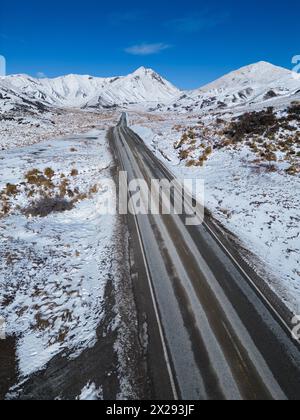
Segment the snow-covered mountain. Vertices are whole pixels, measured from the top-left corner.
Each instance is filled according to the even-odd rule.
[[[69,75],[52,79],[36,79],[26,75],[13,75],[0,78],[0,112],[11,109],[37,109],[47,107],[55,107],[93,109],[99,109],[117,107],[128,107],[132,105],[142,105],[149,109],[164,111],[189,112],[206,112],[212,110],[226,110],[248,106],[255,108],[256,104],[265,105],[300,97],[300,80],[297,74],[289,70],[263,62],[241,68],[199,89],[184,92],[178,89],[151,69],[141,68],[127,76],[108,78],[102,78],[90,76]]]
[[[113,104],[122,104],[124,105],[140,103],[166,103],[179,95],[180,91],[174,86],[158,74],[152,70],[141,67],[132,74],[125,77],[114,78],[109,81],[109,85],[105,87],[103,91],[93,97],[87,104],[88,107],[93,107],[108,103]]]
[[[276,66],[266,62],[260,62],[242,68],[227,75],[199,89],[182,93],[168,108],[180,111],[194,111],[224,109],[243,106],[258,103],[268,103],[268,101],[273,101],[277,98],[290,98],[300,93],[300,79],[295,72]]]
[[[152,70],[143,67],[128,76],[109,78],[101,78],[89,76],[71,75],[50,79],[37,79],[24,75],[14,75],[5,77],[0,80],[0,86],[4,83],[24,95],[30,100],[37,100],[49,105],[63,107],[90,108],[97,108],[128,105],[129,104],[152,103],[167,103],[179,94],[179,90]]]
[[[47,108],[44,103],[39,100],[29,97],[11,84],[6,78],[0,77],[0,120],[4,119],[4,114],[10,114],[25,113],[33,115],[46,111]]]

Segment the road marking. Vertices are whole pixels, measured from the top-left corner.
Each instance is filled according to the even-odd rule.
[[[164,354],[165,361],[166,363],[169,376],[172,390],[174,398],[178,402],[179,398],[177,391],[174,377],[171,365],[164,334],[162,324],[160,318],[158,307],[152,282],[150,272],[146,258],[145,252],[138,224],[136,216],[134,216],[135,223],[142,253],[148,281],[152,300],[157,321],[161,340]]]
[[[142,239],[140,230],[136,216],[133,216],[139,241],[143,259],[150,291],[152,301],[156,319],[157,321],[161,342],[163,349],[164,357],[167,368],[171,386],[173,395],[176,402],[179,398],[171,364],[163,328],[160,318],[158,306],[156,299],[149,268]],[[121,136],[122,137],[120,132],[117,132],[121,140]]]
[[[267,298],[261,291],[259,288],[238,262],[233,255],[229,252],[225,246],[212,229],[206,224],[208,223],[203,222],[203,225],[213,237],[229,257],[245,277],[253,288],[254,288],[261,298],[262,298],[266,305],[276,316],[284,326],[291,335],[292,331],[290,327],[287,323]]]

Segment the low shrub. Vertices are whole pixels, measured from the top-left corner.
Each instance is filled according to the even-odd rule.
[[[77,169],[73,169],[71,172],[71,176],[74,177],[78,176],[79,173]]]
[[[8,183],[5,188],[4,193],[8,196],[13,196],[17,195],[18,191],[18,187],[16,185]]]
[[[299,171],[299,170],[296,165],[295,166],[294,164],[290,166],[285,172],[289,175],[295,175],[300,172]]]
[[[52,213],[59,213],[71,210],[75,206],[72,202],[57,196],[53,198],[48,197],[44,197],[39,200],[34,202],[28,207],[22,211],[27,217],[45,217]]]
[[[248,135],[263,135],[267,133],[271,134],[277,131],[278,121],[273,111],[273,108],[269,108],[269,109],[259,112],[246,113],[241,116],[235,121],[232,122],[229,127],[224,134],[228,137],[232,139],[236,142],[240,142]]]
[[[44,175],[51,180],[54,176],[55,174],[54,170],[50,168],[46,168],[44,171]]]

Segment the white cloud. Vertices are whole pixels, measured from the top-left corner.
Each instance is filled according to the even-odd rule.
[[[138,55],[143,56],[157,54],[161,52],[170,48],[171,48],[171,46],[167,44],[163,43],[156,43],[150,44],[144,43],[142,44],[136,45],[129,47],[125,49],[125,52],[132,55]]]

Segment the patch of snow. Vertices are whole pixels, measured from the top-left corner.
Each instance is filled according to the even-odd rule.
[[[82,390],[81,394],[78,398],[78,400],[85,401],[96,401],[103,400],[103,391],[101,387],[99,388],[98,389],[94,383],[88,383]]]

